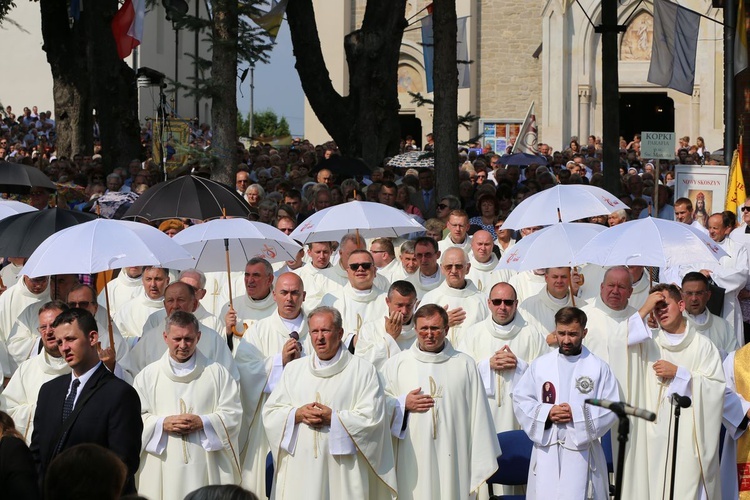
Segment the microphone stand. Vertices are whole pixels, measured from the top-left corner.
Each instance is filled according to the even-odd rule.
[[[674,433],[672,455],[671,477],[670,482],[670,492],[669,499],[674,500],[674,491],[676,476],[676,460],[678,448],[678,436],[679,424],[681,413],[681,409],[684,405],[689,408],[690,402],[689,398],[673,394],[671,398],[671,402],[675,408],[674,411]]]
[[[621,496],[622,486],[624,474],[625,449],[630,429],[629,418],[623,413],[615,412],[618,416],[618,437],[617,439],[619,444],[618,453],[618,459],[615,477],[615,485],[614,500],[620,500]]]

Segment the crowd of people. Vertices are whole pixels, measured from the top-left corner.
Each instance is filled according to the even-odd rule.
[[[518,241],[542,227],[510,230],[502,224],[525,198],[557,184],[602,184],[601,144],[593,135],[583,147],[575,137],[559,152],[541,143],[548,165],[505,166],[501,155],[478,147],[460,151],[458,196],[438,196],[432,169],[395,169],[386,161],[366,176],[350,176],[326,163],[339,154],[334,143],[315,146],[303,139],[281,148],[262,144],[242,150],[233,188],[249,203],[250,219],[272,225],[288,235],[318,211],[356,199],[396,207],[425,225],[425,233],[367,240],[351,233],[338,241],[310,243],[287,263],[254,258],[231,274],[150,267],[125,267],[100,292],[78,274],[33,278],[20,274],[24,260],[10,255],[0,274],[6,288],[0,296],[0,365],[6,382],[0,398],[0,488],[16,498],[253,498],[479,498],[524,492],[530,498],[608,498],[610,478],[601,441],[617,421],[614,412],[584,403],[587,398],[625,402],[657,413],[655,423],[635,419],[625,451],[624,498],[655,498],[670,494],[669,465],[678,462],[674,498],[735,498],[746,483],[744,468],[750,459],[745,433],[750,414],[750,351],[744,347],[750,331],[750,199],[743,206],[741,222],[730,212],[707,213],[704,206],[673,195],[673,165],[714,163],[701,138],[694,147],[683,137],[673,160],[658,165],[640,156],[640,137],[621,143],[621,199],[629,208],[583,221],[608,226],[650,216],[675,220],[703,231],[729,255],[719,260],[657,270],[637,266],[550,268],[515,273],[499,264]],[[27,143],[24,137],[49,117],[33,108],[17,119],[8,108],[0,139],[2,158],[38,166],[56,183],[78,185],[80,196],[64,199],[71,209],[92,210],[97,198],[109,193],[143,192],[163,178],[155,163],[139,159],[106,174],[98,157],[54,158],[54,142]],[[521,429],[534,444],[526,486],[488,485],[503,451],[497,437]],[[677,456],[672,456],[672,402],[687,397],[692,404],[682,410]],[[154,223],[170,237],[198,221],[172,219]],[[32,191],[29,203],[42,210],[50,205],[49,193]],[[208,146],[211,128],[199,127],[192,139]],[[721,423],[727,428],[722,458],[718,460]],[[403,150],[418,149],[412,138],[406,138]],[[430,135],[424,150],[435,148]]]

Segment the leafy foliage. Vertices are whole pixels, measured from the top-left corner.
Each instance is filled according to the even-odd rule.
[[[279,118],[274,111],[270,110],[253,113],[254,123],[254,136],[277,137],[282,137],[291,135],[289,125],[285,117]],[[249,112],[247,118],[238,115],[238,135],[243,136],[249,136]]]

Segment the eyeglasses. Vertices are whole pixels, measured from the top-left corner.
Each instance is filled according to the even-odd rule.
[[[90,305],[94,303],[90,301],[70,301],[72,302],[68,302],[68,306],[72,308],[80,308],[84,309],[88,307]]]
[[[516,300],[514,299],[490,299],[490,303],[491,302],[493,306],[497,306],[504,305],[509,307],[513,306],[516,302]]]
[[[448,205],[441,203],[437,205],[437,207],[438,209],[443,210],[449,207],[448,206]]]
[[[688,297],[700,297],[707,293],[707,291],[686,291],[682,294]]]
[[[281,231],[287,234],[289,234],[293,232],[295,230],[292,228],[279,228],[280,230]]]
[[[360,263],[351,263],[349,264],[349,268],[353,271],[357,271],[360,267],[366,271],[370,270],[372,266],[372,262],[362,262]]]
[[[446,264],[442,266],[444,269],[449,270],[455,269],[456,270],[460,270],[464,269],[465,265],[466,264]]]
[[[750,207],[746,206],[742,206],[741,209],[742,212],[746,212],[750,211]]]
[[[51,323],[46,325],[40,325],[37,329],[40,334],[43,334],[47,332],[54,332],[54,328]]]

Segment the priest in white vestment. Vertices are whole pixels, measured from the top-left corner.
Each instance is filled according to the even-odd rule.
[[[286,273],[279,276],[274,287],[273,296],[278,308],[272,315],[255,323],[248,335],[244,336],[238,348],[235,358],[240,374],[240,387],[244,414],[243,419],[243,428],[240,435],[240,452],[242,468],[242,486],[251,491],[266,492],[266,477],[265,472],[266,458],[270,450],[263,426],[261,410],[269,395],[279,382],[282,372],[289,362],[312,352],[312,346],[309,340],[306,317],[302,309],[305,296],[302,279],[294,273]]]
[[[414,255],[419,265],[419,270],[407,278],[415,287],[418,299],[421,300],[426,293],[437,288],[444,281],[445,277],[441,272],[438,263],[441,253],[438,248],[438,244],[432,237],[419,237],[415,242],[414,249],[415,247]]]
[[[447,223],[448,235],[438,243],[440,252],[445,252],[448,248],[455,247],[460,248],[467,256],[471,250],[471,241],[472,237],[467,233],[470,227],[468,214],[462,210],[453,210],[450,213]]]
[[[190,492],[203,486],[215,484],[240,484],[240,466],[238,452],[238,436],[241,424],[242,410],[237,383],[223,366],[206,358],[196,349],[201,337],[198,322],[192,314],[178,311],[168,317],[166,330],[163,335],[169,350],[157,361],[149,365],[135,378],[134,387],[140,396],[144,426],[140,464],[136,479],[138,493],[148,498],[167,500],[181,500]]]
[[[647,354],[645,408],[656,413],[657,417],[653,425],[648,425],[649,482],[650,498],[670,497],[670,476],[674,433],[672,395],[688,396],[692,401],[690,407],[681,409],[678,442],[677,470],[674,498],[720,498],[719,461],[719,439],[721,423],[721,412],[726,384],[719,352],[708,338],[697,333],[695,327],[683,316],[684,306],[680,289],[675,285],[660,284],[651,289],[662,294],[663,300],[656,302],[652,310],[659,327]]]
[[[110,313],[114,316],[124,304],[142,293],[143,287],[143,283],[141,278],[143,271],[143,266],[121,268],[117,277],[108,282],[106,286],[109,296],[109,307]],[[99,294],[98,301],[101,306],[107,308],[107,299],[105,291],[103,289]]]
[[[533,362],[517,384],[512,393],[515,414],[523,429],[534,443],[528,477],[526,498],[531,500],[553,498],[561,500],[587,499],[606,500],[610,499],[607,466],[600,439],[617,420],[616,415],[608,410],[584,404],[586,399],[591,398],[619,401],[619,387],[615,376],[608,365],[583,346],[583,340],[586,335],[586,314],[576,307],[565,307],[557,312],[554,318],[556,324],[555,331],[559,350],[542,356]]]
[[[321,299],[328,291],[329,286],[326,284],[327,278],[320,272],[331,267],[330,261],[332,252],[332,247],[331,242],[316,242],[308,244],[307,256],[309,259],[309,263],[295,271],[303,281],[306,295],[305,304],[305,308],[315,308],[319,304]],[[330,287],[332,290],[336,287]]]
[[[228,302],[223,307],[219,317],[224,319],[228,344],[234,355],[236,347],[244,335],[254,323],[271,315],[276,307],[271,291],[274,278],[273,269],[270,263],[264,259],[256,257],[249,260],[245,267],[244,282],[244,292],[234,296],[232,302],[232,308]]]
[[[349,279],[345,286],[325,295],[321,301],[321,305],[334,307],[341,313],[345,335],[344,344],[348,347],[354,335],[356,335],[369,318],[380,318],[387,314],[387,306],[385,301],[386,291],[378,288],[374,285],[376,270],[372,256],[367,250],[355,250],[347,258],[347,271]]]
[[[327,292],[337,292],[336,285],[343,288],[349,281],[349,275],[348,260],[353,252],[367,249],[366,241],[361,237],[354,233],[348,233],[342,237],[338,249],[339,259],[337,263],[331,265],[331,267],[321,270],[320,275],[325,279],[316,283],[316,286],[321,286],[325,288]],[[374,280],[374,286],[384,292],[388,289],[390,283],[388,279],[376,272]],[[306,310],[311,311],[310,306],[306,306]]]
[[[263,408],[263,423],[273,456],[275,471],[271,498],[276,500],[305,498],[322,499],[394,499],[397,493],[393,451],[388,429],[389,421],[386,415],[383,389],[374,366],[361,358],[351,355],[342,345],[343,332],[341,315],[334,309],[322,306],[310,312],[308,319],[309,334],[314,352],[287,364],[278,383]]]
[[[143,334],[146,322],[151,314],[162,309],[164,292],[170,280],[167,269],[156,267],[145,267],[141,279],[144,292],[137,295],[122,306],[114,317],[114,321],[123,336],[130,345],[134,345]]]
[[[526,319],[537,322],[550,333],[555,330],[555,315],[560,308],[573,306],[574,303],[571,294],[576,295],[579,288],[575,280],[571,281],[570,269],[565,267],[547,268],[544,275],[545,287],[537,294],[522,301],[519,308]],[[587,304],[583,299],[575,297],[575,306],[582,307]]]
[[[485,293],[480,292],[472,282],[465,278],[470,268],[467,255],[460,249],[450,248],[442,254],[441,265],[441,270],[446,280],[435,289],[425,294],[420,303],[421,305],[436,304],[446,309],[449,317],[449,330],[448,337],[452,345],[459,345],[465,335],[471,335],[467,327],[483,320],[489,316]]]
[[[682,292],[685,303],[685,309],[684,313],[688,320],[695,328],[697,332],[709,338],[719,351],[722,361],[726,358],[728,354],[739,348],[735,332],[726,320],[710,312],[706,306],[711,296],[708,280],[703,274],[696,272],[690,272],[682,279]]]
[[[231,283],[231,290],[233,295],[244,287],[244,270],[235,271],[231,271],[228,276],[226,270],[221,271],[211,271],[205,273],[206,281],[205,289],[208,291],[201,301],[201,305],[205,308],[207,312],[221,318],[220,314],[223,307],[232,297],[229,296],[229,288]]]
[[[516,289],[519,303],[523,303],[526,298],[533,296],[541,292],[546,287],[545,274],[545,269],[538,269],[534,270],[523,271],[513,275],[508,279],[508,283]]]
[[[440,305],[428,304],[419,308],[415,314],[417,341],[408,349],[388,360],[382,371],[389,402],[391,432],[397,438],[395,446],[399,499],[449,500],[474,498],[486,481],[497,469],[497,457],[501,453],[484,388],[474,360],[470,356],[455,350],[448,339],[448,315]]]
[[[684,276],[689,272],[694,271],[700,272],[720,287],[725,289],[722,317],[727,320],[734,330],[739,345],[744,345],[744,333],[742,315],[739,303],[738,295],[746,286],[750,264],[747,251],[743,245],[727,237],[731,230],[730,221],[725,219],[722,213],[717,213],[709,217],[708,227],[710,236],[728,255],[720,258],[719,262],[700,262],[668,269],[664,277],[660,276],[663,282],[673,282],[679,284]]]
[[[645,304],[650,293],[651,288],[655,283],[651,282],[650,274],[644,266],[629,265],[628,268],[631,275],[632,285],[633,291],[629,300],[629,305],[637,309],[639,309]]]
[[[409,349],[416,339],[416,332],[414,328],[413,316],[417,302],[416,288],[409,282],[404,280],[394,281],[389,289],[385,299],[388,310],[386,316],[366,322],[353,341],[355,346],[354,354],[368,360],[380,371],[387,360],[404,350]]]
[[[400,253],[398,257],[400,264],[391,274],[391,283],[400,280],[408,280],[416,274],[419,270],[419,263],[415,256],[415,240],[408,240],[400,245]]]
[[[13,418],[16,429],[23,437],[28,445],[30,444],[33,431],[34,416],[36,409],[39,390],[43,384],[59,376],[70,373],[71,369],[59,351],[52,324],[54,320],[66,307],[62,302],[54,301],[43,305],[38,315],[39,328],[42,335],[42,351],[36,356],[20,364],[0,396],[0,409]]]
[[[134,377],[149,365],[159,360],[167,349],[163,336],[167,326],[167,318],[175,312],[180,311],[193,314],[199,304],[194,287],[184,282],[178,281],[167,286],[164,293],[164,311],[163,318],[160,323],[145,332],[133,348],[124,364],[127,371]],[[199,322],[201,334],[201,340],[198,344],[198,351],[210,360],[218,363],[224,367],[235,380],[239,381],[239,374],[231,352],[228,347],[225,337],[221,336],[214,330]]]
[[[471,252],[468,254],[470,267],[467,277],[477,288],[481,292],[487,293],[492,287],[496,283],[506,280],[510,275],[507,270],[497,269],[498,259],[493,250],[493,241],[492,236],[488,231],[480,230],[473,234],[471,241]]]
[[[392,281],[392,274],[400,268],[400,261],[396,258],[394,244],[389,238],[375,238],[370,245],[370,252],[373,256],[378,274],[384,277],[390,284]]]

